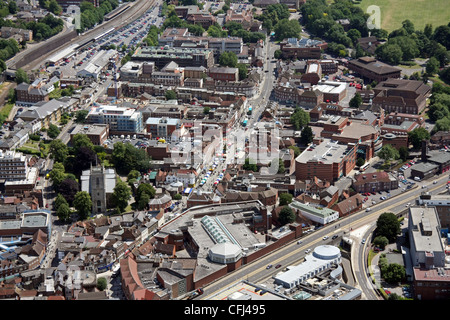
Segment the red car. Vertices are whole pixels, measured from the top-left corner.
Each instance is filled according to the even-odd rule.
[[[281,267],[281,264],[279,264],[274,267],[277,269]]]

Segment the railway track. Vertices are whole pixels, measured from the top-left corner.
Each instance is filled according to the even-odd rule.
[[[38,58],[27,61],[26,65],[21,66],[19,67],[25,71],[30,71],[40,66],[51,55],[65,47],[78,43],[83,43],[98,36],[106,30],[112,28],[118,29],[134,20],[138,18],[151,7],[159,2],[158,0],[136,0],[130,8],[123,13],[124,15],[119,15],[110,20],[104,22],[94,29],[89,30],[85,34],[76,36],[69,41],[48,52],[41,55]],[[8,69],[16,70],[16,64],[22,60],[27,58],[27,55],[36,50],[42,49],[42,47],[46,45],[45,41],[38,47],[32,49],[34,50],[23,53],[21,58],[16,56],[11,59],[9,64],[7,61]],[[53,39],[54,42],[56,39]]]

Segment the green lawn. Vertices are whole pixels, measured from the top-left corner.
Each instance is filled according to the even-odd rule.
[[[441,25],[447,25],[450,21],[450,11],[448,8],[448,0],[395,0],[363,0],[358,4],[365,12],[368,6],[373,5],[379,6],[381,11],[381,27],[389,32],[401,27],[401,22],[407,19],[413,22],[415,29],[422,30],[427,23],[431,23],[434,29],[435,28]]]

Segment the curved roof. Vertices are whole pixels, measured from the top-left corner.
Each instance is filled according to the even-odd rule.
[[[217,257],[230,258],[234,258],[240,255],[242,252],[241,248],[237,245],[227,242],[223,242],[225,243],[219,243],[210,248],[210,252],[209,253],[216,256]]]
[[[315,248],[313,253],[315,257],[322,259],[329,260],[333,259],[340,255],[340,250],[338,247],[330,245],[322,245]]]

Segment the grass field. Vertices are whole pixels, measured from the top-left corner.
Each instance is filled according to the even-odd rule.
[[[416,30],[422,30],[428,22],[435,28],[441,25],[447,25],[450,21],[450,11],[448,8],[449,3],[448,0],[363,0],[356,6],[360,6],[365,12],[370,5],[375,5],[380,7],[381,15],[381,28],[382,28],[390,32],[401,27],[401,22],[407,19],[413,22]]]

